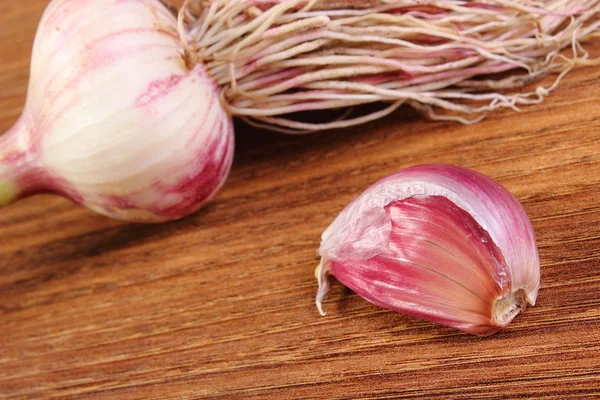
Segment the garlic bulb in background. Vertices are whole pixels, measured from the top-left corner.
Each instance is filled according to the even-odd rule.
[[[232,162],[234,142],[232,121],[220,104],[218,89],[207,76],[202,65],[187,68],[177,30],[175,16],[157,0],[53,0],[48,6],[39,25],[34,44],[27,100],[21,117],[9,131],[0,137],[0,206],[34,193],[43,192],[59,193],[100,213],[119,219],[142,222],[155,222],[180,218],[195,211],[213,196],[224,183]]]
[[[321,302],[328,290],[327,275],[331,274],[343,284],[374,304],[410,315],[479,335],[490,335],[507,326],[516,315],[529,304],[535,304],[540,282],[539,259],[532,225],[521,204],[502,186],[484,175],[461,167],[446,165],[419,165],[399,171],[377,182],[346,207],[323,233],[319,253],[322,258],[316,273],[319,281],[317,305],[322,314]]]

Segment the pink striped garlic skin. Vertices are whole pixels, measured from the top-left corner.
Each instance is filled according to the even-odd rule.
[[[182,57],[183,49],[178,35],[176,17],[158,0],[52,0],[46,10],[39,25],[34,45],[27,101],[22,116],[12,129],[0,138],[0,188],[3,178],[16,192],[15,199],[41,191],[59,193],[98,212],[114,218],[138,222],[157,222],[180,218],[195,211],[208,201],[223,185],[232,163],[234,142],[232,121],[219,102],[219,89],[206,74],[201,64],[189,70]],[[19,163],[10,163],[5,154],[21,154]]]
[[[523,207],[504,187],[484,175],[462,167],[447,165],[420,165],[399,171],[375,183],[343,210],[323,234],[319,253],[322,258],[318,271],[320,286],[317,301],[319,308],[327,289],[327,275],[331,274],[343,284],[374,304],[410,315],[479,335],[490,335],[505,327],[528,304],[535,305],[540,279],[539,258],[532,225]]]

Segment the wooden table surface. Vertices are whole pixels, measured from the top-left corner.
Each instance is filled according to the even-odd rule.
[[[407,109],[364,127],[295,138],[238,125],[235,163],[226,186],[206,208],[182,221],[150,226],[112,221],[56,196],[36,196],[0,210],[0,399],[183,399],[413,399],[600,398],[600,67],[575,70],[545,103],[516,112],[496,112],[477,125],[425,122]],[[326,301],[327,317],[320,317],[313,302],[317,286],[313,274],[321,233],[344,206],[372,182],[400,168],[426,162],[453,163],[476,169],[500,181],[521,200],[532,220],[537,235],[542,267],[542,283],[537,306],[526,310],[504,332],[482,339],[372,306],[336,282]],[[24,101],[33,35],[46,0],[0,1],[0,130],[6,130],[17,119]],[[590,47],[594,54],[600,54],[600,45]]]

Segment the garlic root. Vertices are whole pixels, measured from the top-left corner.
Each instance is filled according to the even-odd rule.
[[[387,114],[381,112],[376,116],[355,116],[346,121],[336,121],[326,124],[303,122],[289,115],[312,110],[351,108],[358,105],[376,102],[411,106],[430,118],[470,123],[478,121],[489,112],[501,108],[519,110],[521,106],[540,103],[556,87],[567,72],[578,65],[597,65],[599,60],[592,60],[580,43],[599,35],[600,0],[554,0],[532,4],[511,0],[495,0],[484,3],[444,0],[431,1],[277,0],[254,3],[244,0],[188,0],[180,13],[180,34],[191,52],[205,64],[209,75],[223,88],[222,99],[231,114],[259,126],[290,133],[304,133],[364,123]],[[527,90],[519,90],[526,85],[540,80],[555,73],[555,81]]]

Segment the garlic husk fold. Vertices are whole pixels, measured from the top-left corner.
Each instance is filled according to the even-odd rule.
[[[233,124],[219,100],[219,90],[207,76],[201,64],[189,70],[181,54],[183,50],[178,36],[175,16],[157,0],[70,0],[53,0],[48,6],[39,25],[34,44],[27,100],[21,118],[0,140],[0,205],[31,194],[45,191],[59,193],[100,213],[119,219],[141,222],[156,222],[183,217],[195,211],[213,196],[224,183],[233,159]]]
[[[528,304],[535,305],[540,280],[539,256],[531,223],[523,207],[507,189],[484,175],[462,167],[446,165],[419,165],[399,171],[375,183],[343,210],[323,234],[319,253],[322,258],[317,271],[319,282],[317,304],[322,313],[321,302],[328,289],[327,275],[332,274],[342,283],[372,303],[410,315],[479,335],[490,335],[505,327]]]

